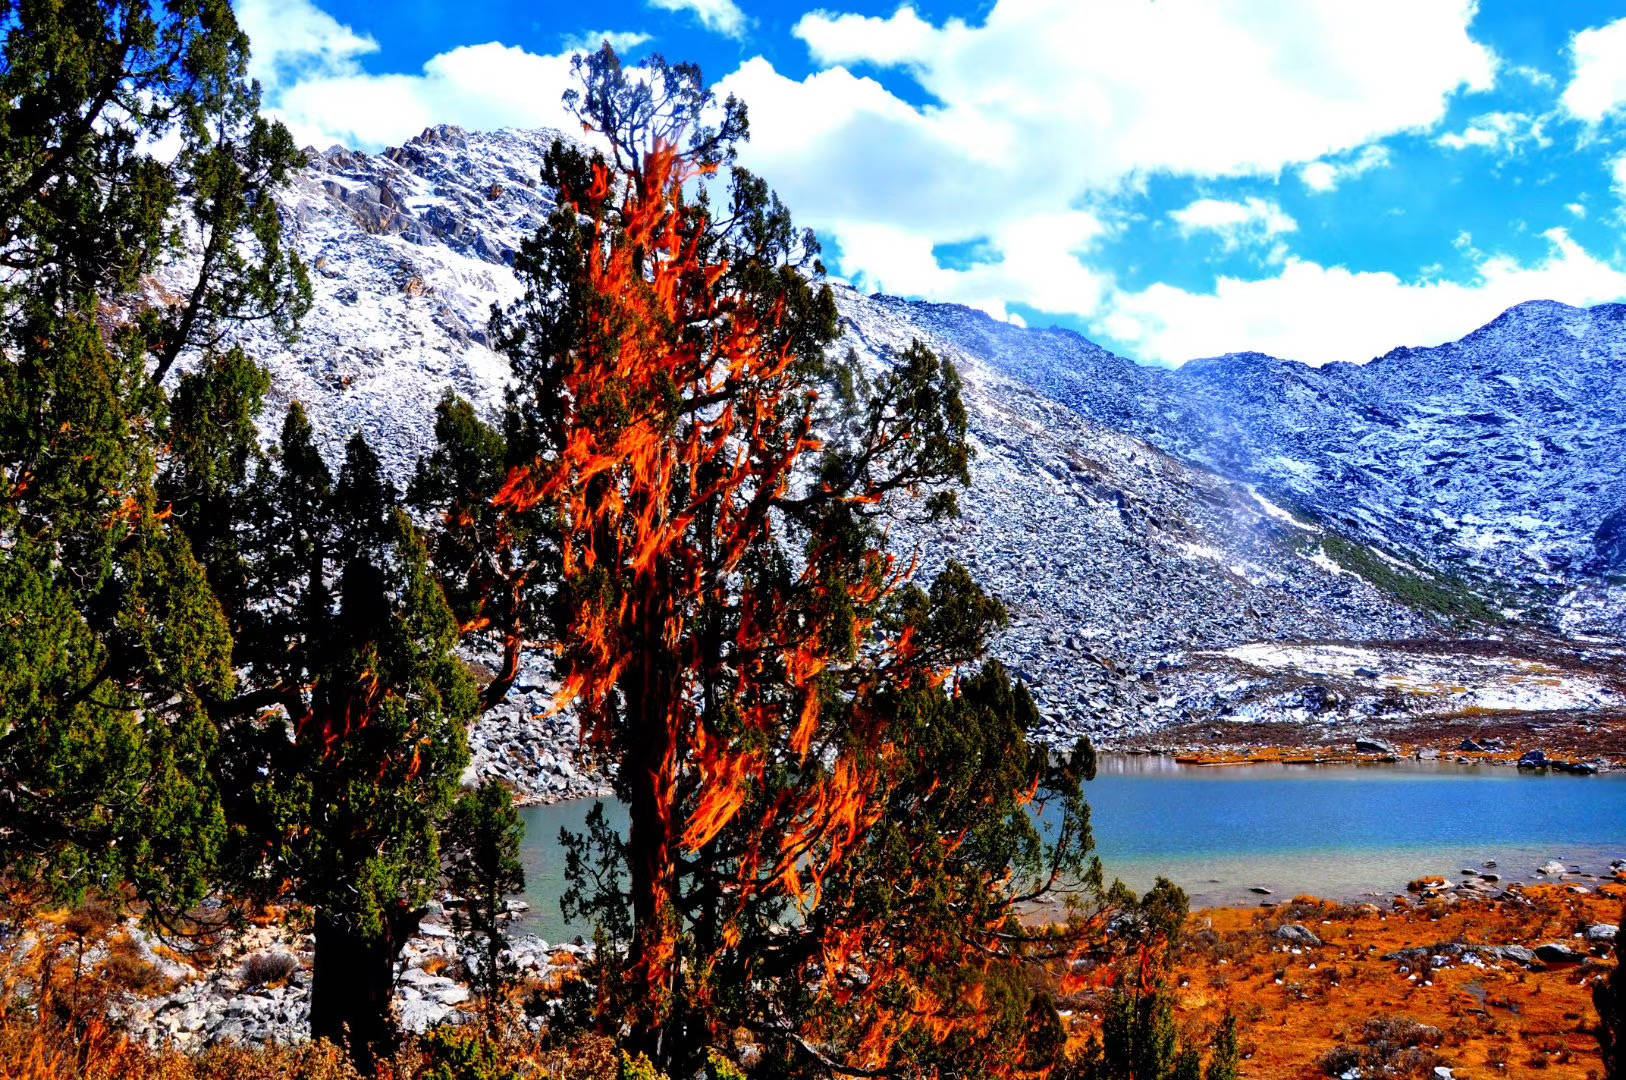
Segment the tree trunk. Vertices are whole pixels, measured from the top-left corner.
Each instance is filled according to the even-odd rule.
[[[633,1051],[647,1054],[659,1067],[673,1050],[663,1037],[673,1006],[676,932],[674,903],[675,873],[675,747],[658,663],[646,662],[634,665],[624,678],[630,753],[624,772],[627,781],[629,822],[628,843],[629,879],[634,931],[631,949],[632,985],[642,991],[633,1011],[629,1041]]]
[[[396,964],[408,938],[415,933],[423,913],[402,907],[388,915],[384,932],[378,939],[360,934],[326,911],[317,911],[314,930],[314,955],[310,1005],[310,1033],[313,1040],[325,1038],[346,1049],[357,1069],[367,1076],[373,1072],[380,1056],[391,1052],[396,1034],[391,1009]]]

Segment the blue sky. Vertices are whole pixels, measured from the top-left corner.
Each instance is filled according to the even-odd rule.
[[[1366,360],[1400,344],[1431,344],[1461,336],[1523,299],[1554,299],[1582,305],[1626,298],[1626,2],[1513,0],[924,0],[914,3],[820,0],[609,0],[605,2],[238,0],[270,106],[305,142],[382,149],[440,121],[472,128],[567,125],[558,103],[572,51],[608,36],[628,55],[692,60],[751,107],[753,138],[741,161],[766,176],[825,241],[832,271],[866,288],[967,304],[1028,325],[1068,325],[1135,359],[1165,363],[1249,348],[1315,363]]]

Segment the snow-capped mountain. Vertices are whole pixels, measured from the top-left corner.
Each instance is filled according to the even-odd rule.
[[[1093,419],[1138,434],[1170,453],[1256,485],[1264,493],[1347,533],[1438,569],[1513,588],[1546,587],[1547,599],[1626,569],[1626,457],[1619,452],[1626,434],[1626,304],[1577,309],[1544,300],[1519,305],[1462,340],[1428,348],[1401,348],[1363,365],[1339,363],[1317,368],[1252,352],[1200,359],[1173,370],[1139,366],[1067,331],[1024,331],[962,307],[910,304],[913,319]]]
[[[1455,346],[1401,351],[1365,367],[1314,368],[1252,355],[1197,362],[1175,372],[1138,366],[1068,332],[1024,330],[963,308],[910,302],[838,288],[844,341],[876,364],[917,337],[960,367],[977,455],[962,518],[937,531],[897,538],[920,549],[926,570],[951,555],[967,563],[1010,607],[1014,621],[996,651],[1032,683],[1056,738],[1084,729],[1107,739],[1205,715],[1217,699],[1213,673],[1250,642],[1379,641],[1441,637],[1455,620],[1490,611],[1443,572],[1457,568],[1573,587],[1626,553],[1624,456],[1610,454],[1610,436],[1626,427],[1611,395],[1626,308],[1585,311],[1528,304]],[[472,133],[441,126],[378,156],[334,148],[314,159],[282,195],[288,239],[311,267],[316,304],[294,346],[251,336],[244,343],[273,372],[272,415],[293,398],[304,403],[331,454],[360,427],[400,481],[430,442],[433,405],[448,387],[490,411],[500,402],[507,364],[485,344],[490,309],[519,295],[511,257],[553,207],[537,176],[553,131]],[[506,719],[516,725],[541,709],[540,677]]]

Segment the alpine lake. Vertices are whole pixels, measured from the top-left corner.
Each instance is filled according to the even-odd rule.
[[[1579,776],[1497,767],[1424,762],[1339,766],[1258,765],[1205,767],[1176,764],[1170,757],[1102,755],[1096,779],[1087,785],[1097,850],[1106,875],[1143,892],[1161,874],[1189,893],[1192,909],[1283,901],[1302,893],[1342,900],[1390,898],[1419,877],[1458,878],[1464,868],[1498,874],[1503,883],[1542,881],[1537,868],[1554,860],[1585,873],[1607,879],[1611,860],[1626,858],[1626,772]],[[558,901],[565,888],[561,829],[581,832],[594,799],[523,808],[527,911],[514,928],[556,942],[591,934],[591,927],[566,923]],[[619,804],[606,800],[609,823],[624,834],[627,816]]]

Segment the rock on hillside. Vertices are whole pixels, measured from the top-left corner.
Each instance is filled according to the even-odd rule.
[[[1428,348],[1401,348],[1364,365],[1341,363],[1317,368],[1252,352],[1195,360],[1177,369],[1140,367],[1066,330],[1022,330],[963,307],[894,301],[903,318],[1103,424],[1139,435],[1169,453],[1254,485],[1276,501],[1403,558],[1506,587],[1533,615],[1561,629],[1619,634],[1625,601],[1609,582],[1626,569],[1626,438],[1626,304],[1579,309],[1544,301],[1521,304],[1459,341]]]

